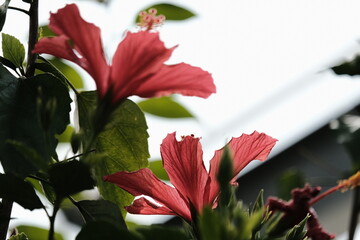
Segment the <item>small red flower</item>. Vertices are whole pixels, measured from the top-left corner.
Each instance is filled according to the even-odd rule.
[[[131,194],[135,196],[145,195],[151,197],[155,202],[150,201],[143,197],[136,199],[131,206],[125,207],[129,213],[144,214],[177,215],[190,222],[192,219],[192,210],[200,213],[205,205],[216,207],[219,193],[219,187],[216,178],[221,157],[224,149],[217,150],[214,156],[210,162],[210,171],[208,172],[205,168],[202,156],[202,149],[199,138],[188,136],[183,137],[181,141],[177,141],[174,132],[166,137],[161,145],[161,153],[164,167],[168,174],[173,187],[166,184],[160,180],[147,168],[141,169],[135,172],[127,172],[125,171],[106,176],[102,179],[106,181],[114,183]],[[228,145],[233,158],[234,171],[233,176],[234,181],[239,172],[250,162],[256,159],[262,161],[266,159],[277,140],[263,133],[254,132],[250,135],[244,134],[237,138],[232,138]]]
[[[35,47],[33,53],[45,53],[74,62],[87,71],[94,79],[96,83],[100,98],[104,98],[106,94],[111,94],[112,102],[118,102],[132,95],[136,95],[142,97],[154,97],[176,93],[191,96],[197,96],[205,98],[216,91],[211,75],[200,68],[183,63],[172,65],[165,65],[164,62],[167,61],[176,47],[166,48],[163,43],[159,38],[159,32],[141,31],[134,33],[128,32],[123,40],[119,45],[113,57],[111,65],[108,64],[104,56],[104,52],[100,35],[100,29],[96,26],[83,20],[76,5],[71,4],[59,9],[57,13],[51,14],[49,28],[58,36],[50,38],[41,38]]]

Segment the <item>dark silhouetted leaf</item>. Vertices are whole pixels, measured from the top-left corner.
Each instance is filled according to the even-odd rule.
[[[48,240],[48,230],[46,229],[41,228],[32,226],[22,225],[21,226],[17,226],[16,229],[19,231],[17,232],[22,232],[26,234],[29,239],[30,240]],[[54,239],[59,240],[64,240],[64,239],[61,234],[57,233],[54,234]]]
[[[140,240],[143,238],[140,238],[126,230],[120,229],[116,227],[112,224],[104,221],[97,221],[95,222],[89,222],[83,227],[79,233],[76,238],[76,240],[117,240],[121,239],[132,240]]]
[[[172,98],[168,97],[162,97],[160,98],[154,98],[142,101],[138,103],[139,107],[145,112],[158,116],[168,118],[193,118],[193,115],[191,113],[178,103],[173,100]]]
[[[188,240],[189,238],[181,228],[176,228],[168,226],[151,225],[153,226],[145,227],[140,227],[136,229],[146,240],[150,240],[154,239],[159,240],[170,240],[168,239],[175,240]]]
[[[150,6],[143,10],[145,10],[146,11],[152,8],[154,8],[157,10],[157,14],[160,14],[165,16],[166,18],[166,20],[177,20],[175,21],[184,20],[195,16],[195,14],[189,10],[186,9],[182,7],[171,4],[165,3],[159,3],[161,4],[157,4]],[[138,22],[138,18],[137,17],[136,22]]]
[[[81,191],[93,188],[95,183],[91,175],[90,170],[85,163],[75,160],[70,161],[64,161],[59,163],[53,164],[49,170],[49,179],[53,186],[58,197],[62,197],[80,192]]]
[[[155,175],[159,178],[163,180],[169,181],[169,177],[163,166],[163,164],[162,160],[157,160],[153,161],[150,161],[149,163],[149,167]]]
[[[17,67],[22,67],[25,57],[25,49],[23,45],[18,39],[10,35],[3,33],[2,34],[2,49],[4,58],[8,59],[10,61]]]
[[[1,32],[5,23],[7,11],[8,10],[8,6],[11,0],[5,0],[5,1],[0,7],[0,30]]]
[[[339,65],[335,66],[331,68],[336,74],[341,75],[348,75],[352,76],[356,75],[360,75],[360,54],[353,59],[353,60],[345,62]]]
[[[0,61],[4,66],[8,67],[13,70],[15,71],[17,68],[12,62],[5,58],[0,56]]]
[[[69,116],[71,99],[67,87],[57,78],[53,75],[47,74],[43,74],[27,79],[19,80],[14,77],[1,65],[0,68],[0,99],[2,103],[0,107],[0,122],[2,127],[0,130],[0,150],[2,154],[0,158],[5,171],[10,171],[24,177],[38,170],[39,165],[28,161],[15,147],[10,144],[8,140],[21,143],[37,152],[47,165],[51,160],[51,156],[55,156],[55,149],[58,144],[54,134],[61,134],[69,123]]]
[[[16,202],[24,208],[32,210],[38,208],[44,207],[39,198],[36,194],[33,188],[30,183],[26,182],[20,178],[16,177],[11,174],[0,174],[0,198],[5,198],[12,201]]]
[[[113,224],[121,228],[126,229],[127,229],[125,222],[119,209],[117,205],[109,201],[105,200],[84,200],[76,203],[76,205],[83,216],[86,222],[95,221],[105,221]]]

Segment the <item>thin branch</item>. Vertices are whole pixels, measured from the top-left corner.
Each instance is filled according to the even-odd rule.
[[[14,10],[19,11],[26,14],[26,15],[30,16],[30,15],[29,11],[19,8],[10,6],[8,6],[8,9],[10,9]]]

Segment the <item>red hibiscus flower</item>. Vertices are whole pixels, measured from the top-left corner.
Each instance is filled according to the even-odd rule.
[[[176,93],[191,96],[197,96],[205,98],[216,91],[211,75],[207,72],[199,68],[183,63],[172,65],[165,65],[164,62],[168,60],[175,47],[167,49],[159,38],[159,33],[146,30],[135,33],[128,32],[123,40],[119,45],[112,59],[111,65],[108,64],[104,56],[104,52],[100,35],[100,29],[96,26],[83,20],[76,5],[70,4],[59,10],[57,13],[51,14],[49,28],[58,36],[49,38],[41,38],[35,47],[33,53],[45,53],[74,62],[87,71],[94,79],[96,83],[100,98],[104,98],[108,94],[110,94],[112,102],[118,102],[132,95],[136,95],[142,97],[154,97]]]
[[[219,188],[216,178],[222,154],[224,149],[217,150],[214,156],[210,162],[210,168],[209,173],[205,168],[202,156],[202,149],[199,138],[188,136],[182,137],[182,141],[177,141],[174,132],[166,137],[161,145],[161,153],[164,167],[168,174],[173,187],[166,184],[160,180],[147,168],[141,169],[135,172],[127,172],[125,171],[106,176],[102,179],[106,181],[114,183],[131,194],[135,196],[145,195],[151,197],[155,202],[149,200],[143,197],[136,199],[131,206],[125,207],[129,213],[144,214],[177,215],[190,222],[194,213],[200,213],[205,205],[216,207],[219,193]],[[232,138],[228,145],[233,158],[233,180],[235,181],[237,174],[250,162],[256,159],[262,161],[266,159],[277,140],[262,133],[255,132],[250,135],[244,134],[237,138]]]

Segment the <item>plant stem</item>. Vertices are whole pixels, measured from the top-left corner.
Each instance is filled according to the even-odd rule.
[[[356,228],[357,224],[357,221],[360,210],[360,188],[358,187],[354,189],[353,200],[351,216],[350,220],[349,231],[349,235],[348,239],[351,240],[355,239],[354,238]]]
[[[5,240],[7,236],[8,228],[12,210],[13,202],[3,198],[2,200],[0,212],[0,240]]]
[[[49,219],[50,221],[50,227],[49,231],[48,240],[54,240],[55,226],[55,221],[56,215],[60,207],[60,201],[62,200],[56,199],[54,205],[52,217],[51,215]]]
[[[32,53],[33,50],[36,43],[38,39],[38,0],[33,0],[30,7],[29,12],[30,19],[29,20],[29,32],[28,47],[27,64],[26,73],[26,77],[30,77],[34,76],[35,71],[34,64],[37,58],[37,54]]]

